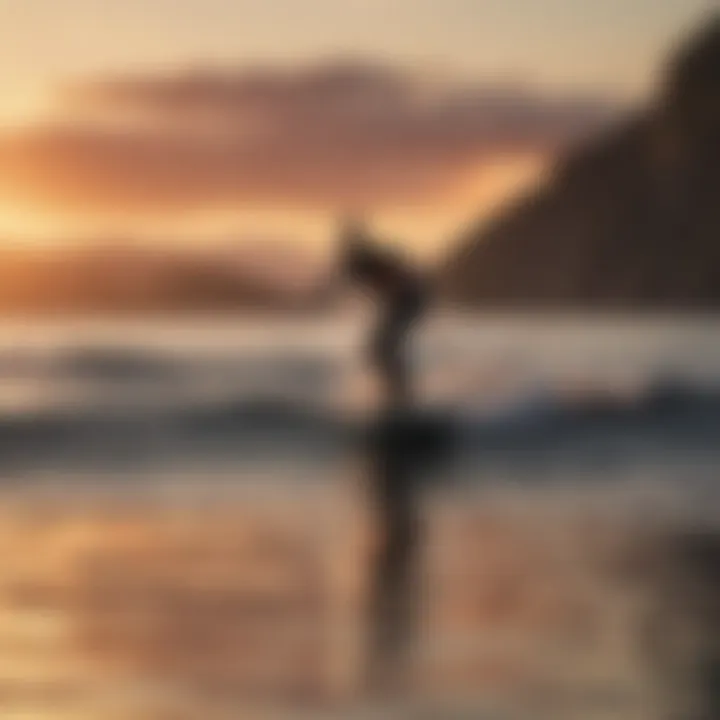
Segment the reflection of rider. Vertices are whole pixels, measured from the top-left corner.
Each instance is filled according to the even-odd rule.
[[[406,406],[412,398],[406,349],[408,332],[423,313],[427,300],[427,289],[424,281],[415,269],[390,252],[382,249],[372,242],[364,228],[356,223],[351,222],[346,225],[342,234],[344,272],[360,285],[366,287],[377,299],[380,309],[378,322],[373,332],[370,345],[370,356],[383,382],[387,406],[394,409]]]

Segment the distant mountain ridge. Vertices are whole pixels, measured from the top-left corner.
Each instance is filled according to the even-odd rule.
[[[668,64],[660,90],[651,105],[561,160],[549,184],[517,201],[487,224],[469,230],[439,271],[440,295],[452,303],[474,307],[640,309],[695,309],[720,307],[720,14],[715,15],[683,44]]]
[[[101,242],[73,248],[62,246],[41,249],[8,244],[0,251],[0,315],[104,314],[117,315],[170,314],[204,312],[312,312],[326,308],[330,301],[316,280],[317,270],[314,262],[297,251],[291,253],[283,248],[244,246],[214,250],[172,249],[121,242]]]

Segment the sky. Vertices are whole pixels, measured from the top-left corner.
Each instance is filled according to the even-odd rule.
[[[414,251],[432,251],[442,247],[458,228],[490,213],[524,187],[538,180],[557,155],[648,97],[666,54],[714,5],[705,0],[253,0],[0,0],[0,232],[7,243],[116,235],[141,236],[167,242],[208,242],[214,238],[275,238],[315,244],[331,237],[333,218],[343,210],[363,212]]]

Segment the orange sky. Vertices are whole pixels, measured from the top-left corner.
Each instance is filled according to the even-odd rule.
[[[490,212],[527,184],[537,181],[560,149],[597,129],[646,94],[664,52],[709,4],[704,0],[564,0],[448,0],[442,3],[426,0],[162,0],[4,0],[0,5],[0,63],[13,71],[0,77],[0,231],[8,242],[128,234],[176,242],[266,236],[317,244],[329,241],[334,215],[343,208],[364,208],[386,232],[421,253],[440,250],[460,226]]]

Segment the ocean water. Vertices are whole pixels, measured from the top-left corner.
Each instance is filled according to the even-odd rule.
[[[16,472],[99,472],[153,470],[161,474],[194,467],[236,472],[241,466],[286,461],[294,467],[321,465],[352,453],[351,430],[373,421],[374,387],[365,367],[362,321],[336,318],[322,321],[125,322],[107,321],[6,324],[0,330],[0,468],[8,480]],[[551,479],[560,480],[565,466],[591,471],[613,461],[663,467],[714,452],[714,416],[720,389],[720,322],[710,318],[564,318],[537,320],[508,317],[434,317],[413,339],[419,412],[441,417],[455,427],[471,457],[470,472],[476,480],[488,466],[495,477],[509,463],[506,474],[539,478],[552,461]]]
[[[420,414],[433,418],[453,439],[450,451],[424,465],[422,568],[411,681],[398,699],[373,703],[361,692],[368,577],[377,532],[364,491],[367,469],[361,439],[374,414],[373,383],[362,362],[363,321],[350,317],[307,321],[90,321],[4,324],[0,334],[0,702],[10,717],[85,718],[344,717],[616,718],[713,717],[712,676],[720,634],[717,617],[706,610],[720,600],[717,471],[720,458],[720,320],[710,317],[548,317],[434,317],[413,339]]]

